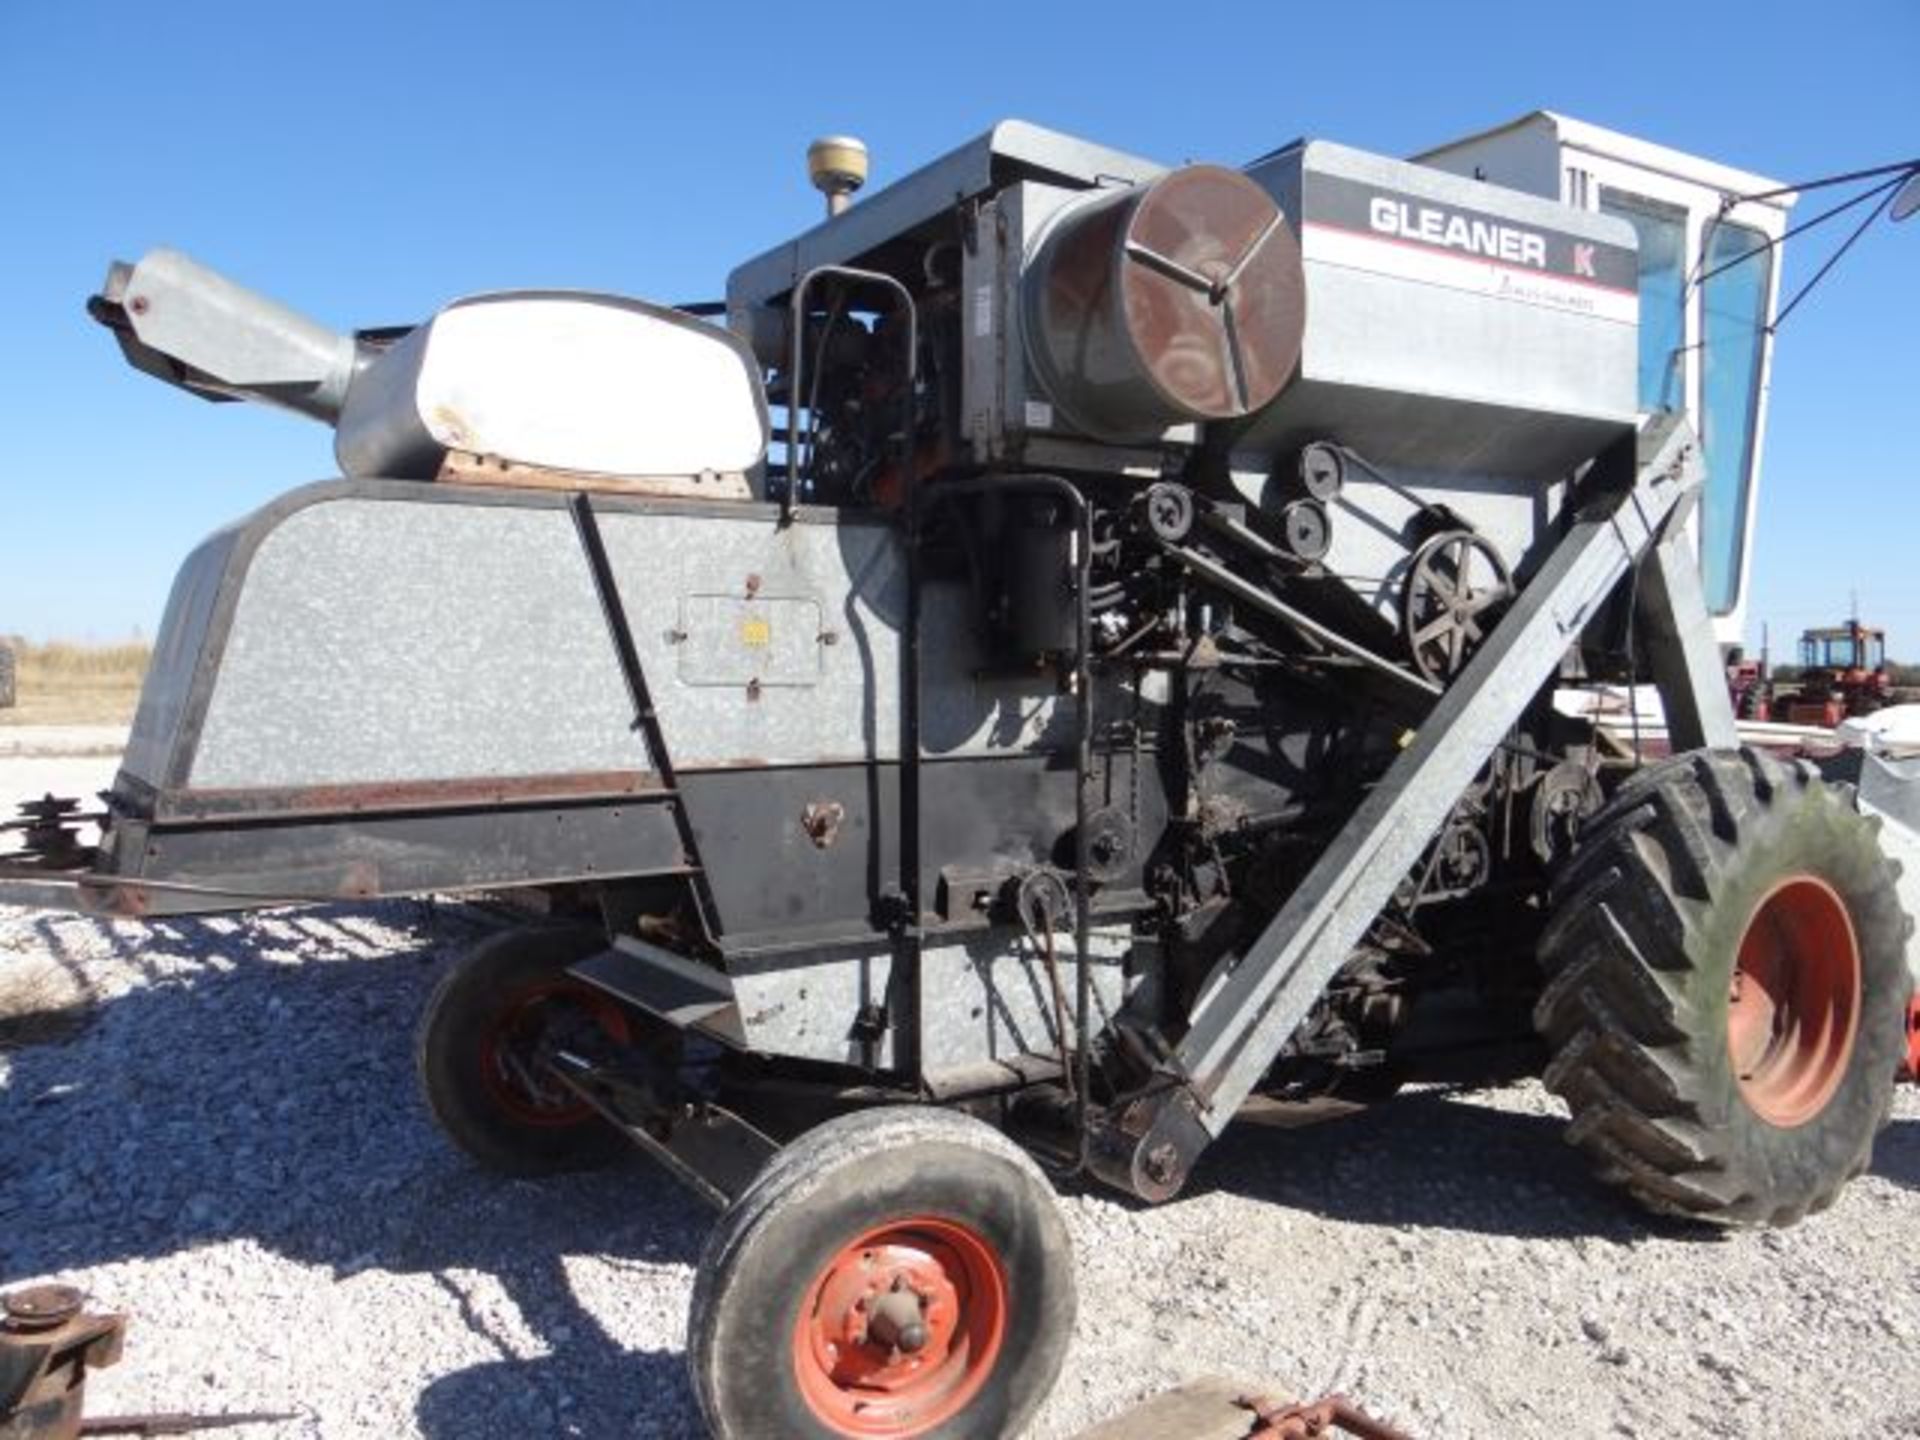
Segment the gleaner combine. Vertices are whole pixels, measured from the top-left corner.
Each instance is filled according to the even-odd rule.
[[[1912,986],[1900,879],[1855,791],[1739,742],[1718,643],[1740,633],[1784,198],[1769,182],[1544,114],[1407,163],[1313,140],[1234,169],[1161,164],[1010,122],[857,204],[861,147],[822,141],[810,155],[830,218],[731,273],[724,304],[674,308],[610,295],[521,291],[459,300],[414,329],[336,335],[166,250],[114,268],[91,307],[138,367],[202,395],[262,399],[331,423],[343,478],[297,489],[207,539],[180,572],[97,847],[59,801],[35,809],[0,899],[131,917],[427,892],[517,891],[546,918],[487,938],[445,977],[420,1030],[419,1062],[434,1115],[481,1163],[518,1174],[589,1164],[634,1141],[724,1210],[698,1273],[688,1344],[698,1402],[723,1436],[996,1436],[1020,1430],[1063,1362],[1076,1291],[1048,1176],[1086,1175],[1150,1203],[1172,1199],[1228,1124],[1382,1098],[1405,1080],[1542,1067],[1599,1173],[1653,1208],[1713,1222],[1791,1224],[1864,1168],[1889,1105]],[[1656,684],[1673,755],[1654,764],[1567,700],[1585,687]],[[1879,768],[1880,810],[1919,819],[1896,770]]]

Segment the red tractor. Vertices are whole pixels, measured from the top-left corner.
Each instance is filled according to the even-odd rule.
[[[1788,719],[1793,723],[1834,727],[1847,718],[1868,715],[1890,702],[1892,686],[1886,663],[1884,630],[1862,626],[1856,618],[1837,628],[1805,630],[1800,641],[1801,674],[1798,693],[1788,704]]]
[[[1771,720],[1774,701],[1772,684],[1764,656],[1758,661],[1747,659],[1741,647],[1735,646],[1727,650],[1725,667],[1729,694],[1736,717],[1741,720],[1764,722]]]

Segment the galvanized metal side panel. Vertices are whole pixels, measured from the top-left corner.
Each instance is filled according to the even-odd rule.
[[[648,766],[577,536],[559,495],[349,481],[297,491],[207,543],[184,569],[144,696],[127,774],[155,790],[238,791],[645,772]],[[815,511],[784,527],[770,505],[605,500],[599,519],[671,753],[681,770],[899,759],[900,635],[906,601],[899,532],[879,515]],[[1066,746],[1073,708],[1047,675],[986,676],[965,584],[932,585],[924,603],[926,748],[933,755],[995,755]],[[690,655],[690,618],[698,616],[702,649]]]
[[[559,508],[400,500],[348,494],[305,505],[272,526],[248,564],[187,779],[194,788],[297,786],[643,769],[644,750],[628,729],[631,716],[612,648],[569,517]]]
[[[923,954],[919,992],[921,1075],[928,1079],[1026,1055],[1054,1056],[1059,1048],[1053,993],[1044,958],[1019,932],[1001,929],[952,940],[930,940]],[[887,939],[840,944],[729,963],[728,974],[747,1047],[760,1053],[846,1064],[865,1063],[868,1050],[856,1024],[867,1007],[884,1008],[897,1026],[906,997],[892,995],[892,958]],[[1090,936],[1095,1035],[1126,1002],[1131,983],[1124,964],[1132,942],[1127,925],[1098,926]],[[1075,953],[1071,934],[1057,938],[1055,956],[1066,998],[1066,1030],[1069,1047],[1075,1030],[1074,991]],[[872,1041],[873,1063],[885,1069],[897,1062],[893,1025]]]
[[[601,509],[600,526],[667,744],[677,770],[860,759],[898,744],[898,635],[905,608],[905,575],[895,534],[883,523],[780,525],[774,509],[743,505],[737,514],[638,515]],[[716,607],[721,596],[737,601],[734,626],[718,633],[694,622],[694,615]],[[809,678],[795,657],[810,651],[818,658]],[[794,623],[818,625],[814,634],[788,634]],[[713,683],[724,674],[738,676],[734,684]]]
[[[603,509],[599,520],[670,751],[679,770],[900,758],[901,630],[905,615],[905,571],[900,532],[883,518],[859,512],[817,512],[813,520],[782,526],[772,508],[742,505],[736,513],[634,515]],[[983,754],[1067,746],[1073,711],[1046,676],[988,676],[969,591],[963,584],[934,583],[923,591],[923,740],[930,755]],[[730,610],[731,627],[716,631],[711,619],[722,608]],[[792,636],[786,626],[818,624],[818,633]],[[818,658],[812,666],[797,658],[810,648]]]
[[[1858,808],[1864,813],[1884,819],[1879,838],[1883,851],[1902,867],[1896,887],[1908,915],[1920,920],[1920,756],[1897,759],[1863,752],[1857,791]],[[1920,928],[1908,936],[1907,963],[1920,988]]]
[[[748,308],[778,299],[807,271],[823,264],[844,264],[992,189],[1021,178],[1043,178],[1082,188],[1112,180],[1137,182],[1162,174],[1163,167],[1152,161],[1018,120],[1005,120],[977,138],[866,197],[838,215],[734,269],[726,282],[730,322],[744,334],[751,333],[741,317]]]
[[[1631,266],[1635,235],[1625,222],[1414,165],[1315,140],[1258,162],[1248,172],[1275,194],[1300,236],[1307,276],[1308,328],[1297,381],[1235,438],[1235,453],[1271,456],[1316,435],[1337,438],[1374,458],[1518,477],[1552,475],[1590,457],[1605,439],[1636,423],[1637,297]],[[1375,226],[1374,204],[1390,212]]]
[[[873,1036],[870,1048],[857,1028],[862,1015],[886,1011],[892,1021],[902,1018],[890,995],[894,945],[889,936],[879,936],[863,941],[841,941],[815,949],[794,950],[775,956],[730,961],[727,970],[746,1046],[759,1053],[843,1064],[871,1063],[885,1070],[897,1064],[895,1025],[890,1024]]]
[[[1058,1053],[1061,1042],[1051,980],[1043,953],[1016,932],[994,931],[959,944],[929,944],[922,955],[920,991],[922,1077],[933,1081],[943,1072],[962,1070],[984,1062]],[[1131,946],[1130,926],[1098,926],[1089,933],[1090,977],[1094,1002],[1089,1031],[1098,1036],[1127,1000],[1128,980],[1124,963]],[[1060,975],[1064,1001],[1066,1042],[1070,1050],[1078,1021],[1074,1003],[1077,958],[1071,934],[1056,937],[1054,959]]]
[[[1559,198],[1562,192],[1558,116],[1538,110],[1498,128],[1430,149],[1410,157],[1413,163],[1550,198]]]
[[[178,571],[163,614],[121,766],[121,773],[157,790],[168,781],[168,768],[182,731],[196,677],[214,661],[208,649],[217,603],[245,522],[218,529],[191,552]]]

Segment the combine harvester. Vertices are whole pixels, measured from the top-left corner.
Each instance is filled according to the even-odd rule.
[[[1912,893],[1850,791],[1806,764],[1740,746],[1720,651],[1742,631],[1784,197],[1771,183],[1544,113],[1408,162],[1312,140],[1234,168],[1162,164],[1011,121],[855,205],[866,155],[855,141],[821,141],[809,157],[830,217],[731,273],[724,304],[675,308],[610,295],[523,291],[459,300],[411,330],[337,335],[166,250],[114,268],[92,308],[138,367],[207,397],[264,399],[331,424],[343,478],[294,490],[205,540],[180,571],[97,847],[72,803],[38,806],[0,880],[0,901],[134,917],[437,892],[517,892],[546,918],[486,938],[443,979],[419,1035],[426,1095],[449,1136],[484,1164],[518,1175],[597,1163],[635,1142],[723,1211],[698,1273],[688,1346],[698,1403],[721,1436],[1002,1436],[1020,1431],[1060,1370],[1076,1305],[1072,1255],[1048,1177],[1085,1175],[1151,1203],[1179,1195],[1208,1144],[1239,1116],[1285,1121],[1435,1077],[1543,1071],[1598,1172],[1652,1208],[1719,1223],[1794,1223],[1865,1169],[1906,1047]],[[1576,697],[1656,684],[1670,756],[1656,761]],[[1895,775],[1883,812],[1916,816]]]

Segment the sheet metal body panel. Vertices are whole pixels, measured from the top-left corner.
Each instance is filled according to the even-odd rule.
[[[1308,288],[1306,342],[1295,383],[1235,437],[1235,455],[1271,457],[1312,438],[1336,438],[1378,461],[1533,479],[1552,477],[1585,460],[1636,422],[1637,297],[1633,270],[1634,234],[1624,220],[1576,211],[1535,197],[1322,141],[1308,141],[1256,161],[1247,172],[1275,195],[1300,238]]]
[[[617,667],[562,496],[385,482],[331,482],[294,492],[206,543],[187,563],[162,629],[124,773],[152,791],[272,790],[645,771]],[[897,530],[876,516],[811,510],[784,528],[771,505],[602,499],[597,510],[675,762],[687,770],[897,759],[904,573]],[[931,755],[988,755],[1064,746],[1072,717],[1050,677],[986,675],[964,584],[934,584],[927,592],[926,744]],[[697,653],[684,626],[690,603],[706,624]]]
[[[670,818],[660,804],[591,799],[562,804],[529,804],[299,817],[243,823],[209,822],[143,827],[119,868],[127,880],[117,901],[106,908],[129,914],[201,913],[276,904],[467,892],[570,883],[599,877],[680,875],[688,868]]]
[[[121,765],[121,773],[155,790],[172,782],[171,764],[192,704],[196,684],[202,684],[219,660],[214,620],[237,551],[245,537],[245,521],[219,529],[193,549],[176,574],[157,634]]]
[[[1006,120],[975,139],[851,205],[839,215],[737,267],[728,277],[727,294],[730,322],[745,335],[753,332],[738,318],[751,307],[765,305],[785,295],[805,272],[817,266],[850,264],[874,249],[949,213],[963,202],[1022,179],[1041,179],[1076,189],[1112,181],[1130,183],[1153,178],[1165,170],[1159,163],[1018,120]]]
[[[578,537],[560,495],[356,480],[304,487],[218,535],[192,557],[177,586],[116,800],[122,815],[195,840],[127,851],[119,866],[127,875],[261,895],[273,883],[300,897],[670,873],[693,862],[645,827],[624,844],[592,838],[613,814],[655,813],[662,786],[642,746]],[[899,530],[876,513],[805,510],[783,527],[774,507],[745,503],[602,498],[595,507],[699,850],[720,902],[720,928],[737,946],[873,936],[876,899],[898,870],[901,650],[905,579]],[[989,673],[965,583],[933,583],[925,593],[928,844],[922,890],[934,895],[944,865],[976,871],[1053,862],[1073,819],[1072,708],[1051,673]],[[444,843],[334,822],[425,813],[466,816]],[[1157,833],[1166,809],[1156,773],[1129,783],[1144,833]],[[1096,692],[1102,717],[1117,722],[1140,708],[1132,689],[1114,681]],[[287,833],[251,848],[211,837],[270,822]],[[579,836],[573,864],[554,837]],[[831,835],[809,827],[832,811]]]
[[[996,1064],[1057,1057],[1061,1046],[1045,953],[1018,930],[1003,926],[962,936],[930,937],[921,957],[919,986],[907,983],[885,935],[728,960],[725,972],[700,972],[699,1003],[684,1012],[709,1016],[697,1023],[724,1043],[758,1053],[889,1070],[908,1063],[902,1034],[917,1034],[917,1073],[934,1087],[958,1084]],[[1128,925],[1097,925],[1090,935],[1094,1033],[1130,1003],[1145,981],[1125,964],[1132,945]],[[595,979],[618,992],[646,997],[660,988],[644,981],[686,976],[684,960],[623,941],[628,963],[656,956],[654,977],[615,976],[602,966]],[[1063,976],[1072,974],[1076,954],[1070,933],[1056,938],[1053,957]],[[1073,1049],[1075,1011],[1071,997],[1065,1003],[1067,1048]]]
[[[643,750],[626,729],[630,716],[612,650],[570,522],[561,508],[443,503],[414,486],[400,494],[325,494],[268,524],[248,560],[193,753],[176,761],[173,775],[190,788],[268,788],[640,769]]]
[[[1859,753],[1856,800],[1861,812],[1882,819],[1879,837],[1882,848],[1901,868],[1896,885],[1904,908],[1910,916],[1920,916],[1920,756],[1883,756],[1864,751]],[[1914,977],[1916,990],[1920,990],[1920,928],[1908,936],[1907,962]]]

